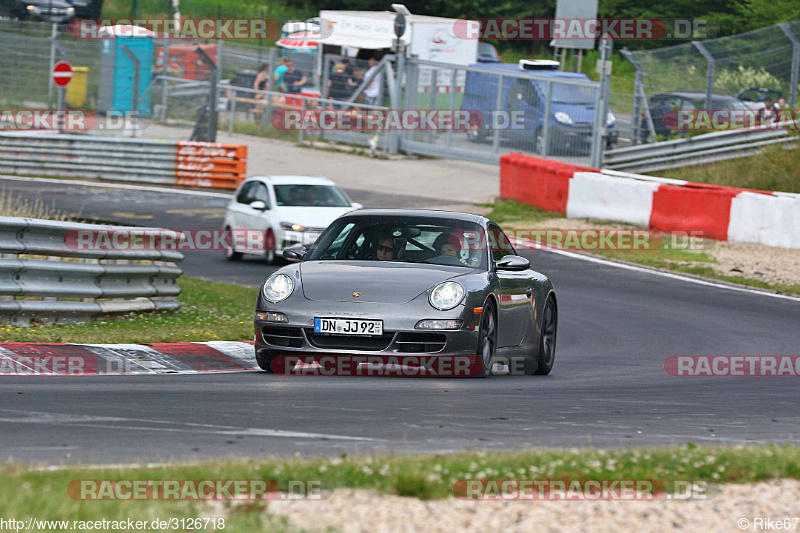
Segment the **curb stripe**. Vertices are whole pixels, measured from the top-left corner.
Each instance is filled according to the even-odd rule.
[[[257,369],[255,361],[253,344],[246,342],[216,341],[212,343],[192,342],[141,344],[74,344],[52,343],[0,343],[0,375],[91,375],[114,374],[148,375],[169,373],[178,374],[190,374],[210,372],[239,372]]]

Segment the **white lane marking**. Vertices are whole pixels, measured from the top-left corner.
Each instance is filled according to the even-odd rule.
[[[530,247],[534,249],[553,253],[580,260],[597,263],[617,268],[638,272],[646,273],[696,284],[734,291],[800,302],[800,297],[782,294],[778,294],[751,288],[733,286],[662,271],[603,259],[591,256],[575,253],[560,249],[550,247],[540,243],[523,239],[514,238],[512,239],[517,244]]]
[[[303,432],[266,428],[250,427],[224,426],[208,424],[118,417],[108,416],[61,414],[44,412],[30,412],[8,409],[0,409],[0,412],[19,413],[25,416],[17,417],[0,417],[0,422],[83,426],[84,427],[97,427],[99,423],[104,428],[112,428],[126,430],[169,432],[186,432],[211,434],[316,439],[359,441],[382,441],[386,439],[321,433]],[[159,425],[168,425],[171,427],[159,427],[143,425],[123,425],[119,423],[140,423]]]
[[[4,180],[21,181],[29,182],[34,181],[48,183],[81,185],[91,187],[122,189],[133,190],[140,190],[188,195],[224,198],[228,199],[232,198],[233,192],[226,194],[226,193],[186,190],[150,186],[112,183],[104,183],[79,180],[26,177],[4,175],[0,175],[0,179]]]
[[[178,466],[199,466],[202,462],[178,462],[174,463],[135,463],[125,464],[121,463],[111,464],[89,464],[71,465],[67,464],[53,465],[33,465],[28,467],[28,471],[43,471],[47,472],[69,470],[101,470],[124,469],[147,469],[162,468]]]

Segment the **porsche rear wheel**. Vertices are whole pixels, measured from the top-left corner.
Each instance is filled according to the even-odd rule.
[[[540,341],[539,355],[536,369],[534,373],[538,375],[546,375],[550,373],[553,367],[556,347],[557,323],[557,311],[555,303],[551,296],[546,301],[543,313],[542,326]]]
[[[480,329],[478,349],[478,356],[480,357],[483,367],[479,375],[481,377],[487,377],[491,375],[495,357],[497,337],[497,322],[494,310],[494,305],[490,302],[485,305],[482,316]]]

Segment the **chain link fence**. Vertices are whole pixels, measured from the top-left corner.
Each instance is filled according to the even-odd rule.
[[[713,108],[713,99],[720,101],[718,95],[737,97],[756,108],[768,94],[774,101],[783,96],[791,107],[797,105],[800,64],[800,20],[775,25],[741,34],[677,45],[653,50],[632,51],[622,50],[623,54],[633,66],[636,72],[634,91],[631,99],[632,121],[632,140],[634,144],[656,133],[659,124],[654,125],[649,103],[652,96],[657,93],[679,92],[696,98],[702,107]]]
[[[592,146],[596,142],[604,142],[611,146],[617,142],[618,133],[615,126],[598,112],[600,84],[589,80],[584,75],[552,70],[521,70],[518,65],[505,64],[484,66],[456,67],[412,59],[406,74],[404,109],[460,110],[470,115],[471,127],[465,130],[403,132],[403,147],[419,153],[442,157],[455,153],[460,158],[484,162],[496,162],[500,155],[512,152],[522,152],[584,165],[590,164]],[[597,120],[601,120],[606,132],[594,128]]]
[[[6,52],[0,55],[0,104],[4,109],[56,108],[57,92],[51,81],[52,66],[60,60],[70,61],[76,72],[66,91],[67,107],[105,112],[102,94],[113,80],[113,86],[138,84],[139,115],[174,125],[194,127],[193,140],[213,140],[208,129],[268,136],[291,141],[321,140],[362,146],[392,154],[400,151],[421,155],[496,163],[502,153],[524,152],[580,164],[589,164],[593,157],[592,145],[614,146],[619,131],[601,110],[600,85],[583,75],[560,71],[524,70],[517,64],[460,66],[409,59],[387,54],[375,61],[332,54],[325,55],[223,41],[188,42],[184,40],[152,39],[152,50],[141,57],[139,76],[134,77],[134,68],[109,67],[108,57],[101,59],[111,44],[107,40],[75,39],[62,27],[45,23],[0,21],[0,43]],[[469,127],[377,129],[360,127],[368,117],[385,116],[390,109],[408,116],[425,111],[466,112],[470,117]],[[357,127],[331,128],[285,127],[286,117],[297,112],[335,111],[342,113],[344,120],[356,119]],[[307,80],[297,93],[289,94],[275,86],[276,71],[282,59],[290,59]],[[131,92],[128,86],[124,105],[132,109]]]
[[[57,61],[66,60],[76,67],[82,67],[76,73],[77,84],[85,84],[87,89],[79,94],[89,95],[85,100],[75,97],[69,99],[75,107],[94,108],[100,79],[100,42],[72,39],[55,24],[27,21],[0,20],[0,102],[4,108],[55,108],[58,97],[50,74]]]

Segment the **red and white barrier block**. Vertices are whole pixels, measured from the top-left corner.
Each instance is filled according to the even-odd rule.
[[[561,213],[570,218],[589,218],[621,222],[667,232],[695,232],[718,240],[754,243],[791,248],[800,248],[800,194],[778,193],[688,182],[608,170],[600,170],[518,154],[509,154],[501,157],[501,197],[527,203],[548,211]]]

